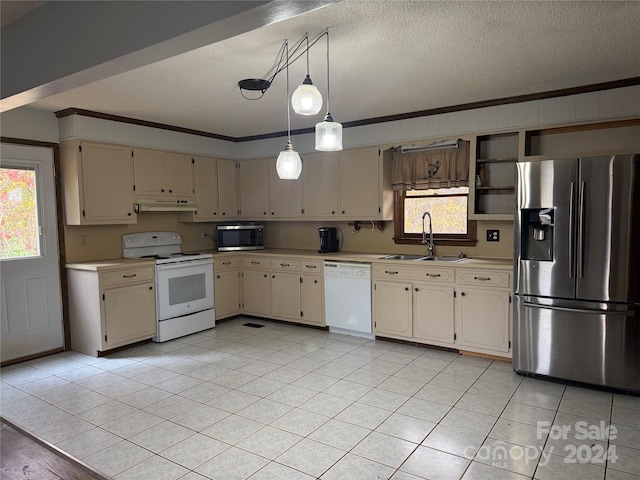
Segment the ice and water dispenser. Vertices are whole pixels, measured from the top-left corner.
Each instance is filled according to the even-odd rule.
[[[554,212],[552,208],[540,208],[536,209],[521,209],[522,218],[521,247],[521,260],[553,261],[553,250]]]

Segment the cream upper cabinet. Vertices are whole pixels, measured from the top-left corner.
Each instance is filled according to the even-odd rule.
[[[391,159],[384,158],[377,146],[358,149],[345,150],[338,153],[338,186],[339,214],[341,218],[356,220],[384,220],[393,218],[393,197],[391,189]]]
[[[194,156],[193,160],[194,180],[196,212],[180,212],[179,217],[180,221],[187,222],[207,222],[218,221],[220,217],[218,194],[218,184],[217,161],[215,158],[199,156]]]
[[[236,160],[224,159],[218,159],[217,163],[218,195],[220,218],[225,220],[238,218],[239,213],[238,198],[238,168]]]
[[[300,218],[302,211],[302,186],[303,182],[302,178],[294,180],[291,179],[283,180],[278,177],[276,170],[276,157],[269,160],[268,174],[269,182],[269,217],[274,218]]]
[[[459,349],[503,356],[511,356],[511,306],[510,273],[502,271],[464,270],[459,277],[458,281],[456,305],[456,321],[457,344]]]
[[[194,195],[193,178],[192,155],[133,147],[134,163],[134,173],[135,195],[139,197],[156,198],[168,198],[193,199]]]
[[[265,158],[263,159],[244,160],[239,162],[240,208],[240,216],[243,218],[255,219],[268,217],[269,203],[269,194],[268,190],[269,182],[269,159]]]
[[[303,170],[302,174],[303,182],[303,206],[305,219],[329,219],[338,217],[338,152],[320,152],[303,155]]]
[[[61,171],[64,199],[65,221],[67,225],[113,224],[125,224],[136,223],[137,217],[134,211],[132,167],[131,151],[129,147],[99,143],[71,141],[61,143]]]

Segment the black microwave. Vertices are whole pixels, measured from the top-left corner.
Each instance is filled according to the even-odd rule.
[[[230,251],[255,250],[264,249],[264,227],[261,225],[219,225],[217,228],[217,247],[218,251]]]

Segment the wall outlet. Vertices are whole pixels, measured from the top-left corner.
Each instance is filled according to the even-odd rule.
[[[87,246],[88,242],[88,235],[80,235],[80,242],[82,246]]]
[[[498,242],[500,238],[500,231],[498,230],[487,230],[486,232],[487,236],[486,238],[487,242]]]

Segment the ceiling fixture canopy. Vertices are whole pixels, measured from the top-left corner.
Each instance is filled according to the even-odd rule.
[[[280,152],[276,161],[276,170],[280,179],[298,179],[302,170],[302,163],[299,154],[294,149],[291,142],[291,126],[290,117],[289,94],[289,70],[288,68],[289,62],[286,63],[286,98],[288,129],[288,140],[283,151]],[[288,42],[286,39],[284,45],[287,58],[289,58]]]

